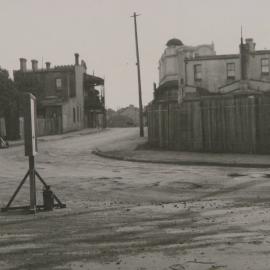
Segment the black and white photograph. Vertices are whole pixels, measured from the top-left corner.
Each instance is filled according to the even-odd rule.
[[[0,0],[0,270],[270,270],[270,14],[270,2],[265,0],[9,0]]]

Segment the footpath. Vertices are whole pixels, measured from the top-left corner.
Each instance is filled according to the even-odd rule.
[[[215,153],[182,152],[176,151],[169,151],[158,149],[150,149],[147,145],[147,138],[140,138],[137,134],[120,141],[114,144],[101,146],[93,151],[94,154],[106,158],[126,161],[150,163],[173,164],[180,165],[203,166],[216,166],[239,167],[264,168],[270,168],[270,155],[239,154]]]
[[[81,130],[62,134],[54,135],[50,135],[46,136],[38,137],[38,142],[54,141],[59,140],[75,137],[79,135],[80,136],[86,135],[93,134],[106,131],[107,129],[92,128],[89,128]],[[19,146],[24,144],[24,140],[18,140],[16,141],[9,141],[9,146],[12,147]]]

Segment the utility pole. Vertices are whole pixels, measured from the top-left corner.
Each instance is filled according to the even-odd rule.
[[[106,94],[105,89],[105,75],[104,77],[103,92],[103,103],[104,109],[103,107],[104,113],[103,118],[104,116],[103,127],[106,128],[107,128],[107,118],[106,103],[106,97],[105,92]]]
[[[139,54],[138,39],[137,28],[137,24],[136,17],[140,15],[141,14],[136,14],[136,12],[134,12],[133,16],[130,16],[134,18],[135,36],[136,48],[137,64],[136,62],[137,67],[138,79],[138,83],[139,101],[139,111],[140,133],[140,137],[144,137],[143,117],[142,97],[141,84],[140,64]]]

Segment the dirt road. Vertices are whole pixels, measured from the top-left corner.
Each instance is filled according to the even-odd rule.
[[[195,269],[205,270],[224,269],[269,269],[270,261],[270,171],[265,169],[252,169],[184,166],[136,163],[103,159],[90,153],[94,148],[106,144],[120,144],[126,138],[137,135],[138,129],[114,129],[101,133],[85,135],[64,136],[50,142],[46,141],[39,144],[38,171],[52,187],[55,192],[67,205],[67,209],[39,213],[34,216],[16,212],[0,213],[0,270],[15,269],[19,270],[30,269],[36,270],[47,269],[71,270],[102,269],[141,269],[181,270]],[[0,150],[0,203],[3,207],[27,170],[27,163],[22,146]],[[14,204],[26,204],[28,200],[28,186],[26,185]],[[41,186],[38,186],[39,199],[41,199]]]

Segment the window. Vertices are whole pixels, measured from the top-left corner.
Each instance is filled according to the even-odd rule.
[[[269,74],[269,59],[267,58],[263,58],[265,59],[261,59],[261,73],[264,74]]]
[[[56,78],[56,87],[57,89],[61,89],[62,87],[62,79],[60,78]]]
[[[235,79],[235,63],[227,63],[227,79]]]
[[[198,65],[194,65],[194,80],[197,81],[201,81],[202,79],[202,68],[201,64],[196,64]]]
[[[76,110],[77,109],[73,108],[73,121],[75,124],[76,120]]]

